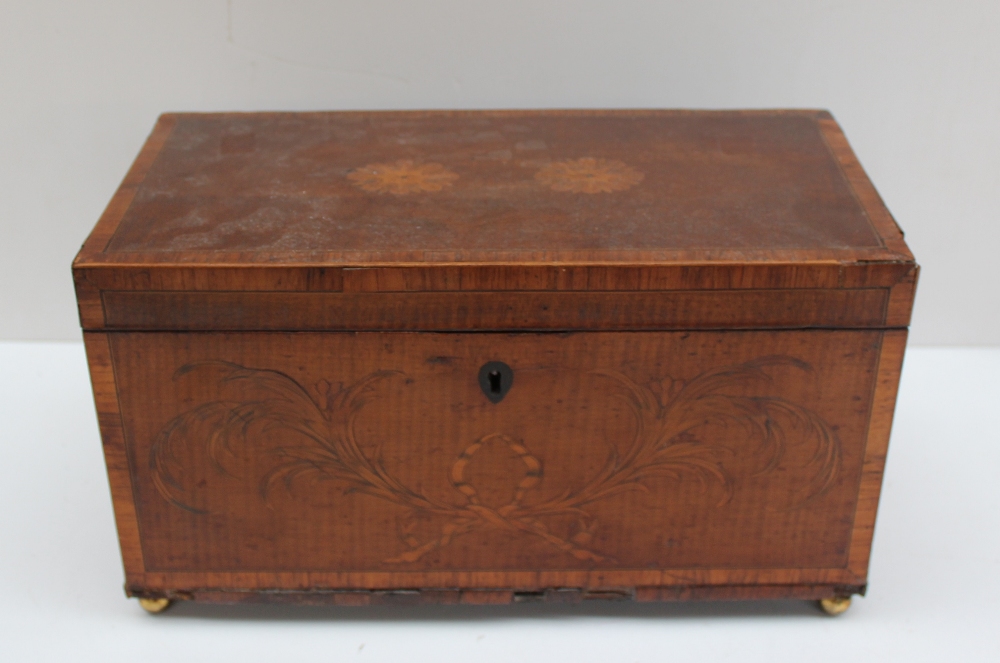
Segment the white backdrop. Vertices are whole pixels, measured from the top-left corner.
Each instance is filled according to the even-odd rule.
[[[565,0],[278,1],[198,0],[57,2],[0,0],[0,339],[79,339],[69,264],[162,110],[576,107],[821,107],[833,111],[924,266],[911,338],[917,344],[1000,344],[1000,285],[993,259],[1000,243],[1000,63],[1000,4],[994,0],[891,1],[715,0]]]

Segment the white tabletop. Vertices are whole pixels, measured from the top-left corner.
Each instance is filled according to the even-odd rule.
[[[0,350],[0,661],[213,661],[343,661],[571,661],[575,663],[686,660],[713,661],[880,661],[999,661],[1000,587],[1000,349],[911,349],[907,355],[874,544],[868,597],[856,599],[847,614],[830,619],[809,603],[796,601],[666,604],[589,603],[582,605],[520,605],[507,607],[313,608],[282,606],[219,606],[180,604],[154,618],[126,599],[109,496],[82,344],[6,342]]]

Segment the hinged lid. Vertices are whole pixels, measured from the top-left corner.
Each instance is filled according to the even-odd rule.
[[[82,322],[86,329],[585,329],[906,326],[917,268],[895,224],[829,114],[821,111],[444,111],[208,114],[164,114],[74,264]]]

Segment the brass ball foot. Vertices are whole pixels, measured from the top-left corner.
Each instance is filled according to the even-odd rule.
[[[833,597],[829,598],[823,599],[818,602],[821,609],[827,614],[833,616],[844,613],[851,605],[851,597]]]
[[[171,605],[172,601],[167,598],[139,598],[139,604],[143,609],[152,614],[156,614],[164,611]]]

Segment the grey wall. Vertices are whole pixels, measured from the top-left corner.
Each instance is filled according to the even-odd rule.
[[[542,107],[823,107],[834,111],[924,267],[911,339],[917,344],[1000,344],[1000,299],[993,263],[1000,241],[1000,38],[1000,3],[993,1],[664,1],[440,0],[347,2],[311,0],[265,2],[196,0],[57,2],[0,0],[0,339],[71,339],[79,337],[69,267],[72,257],[126,171],[159,112],[166,110]]]

